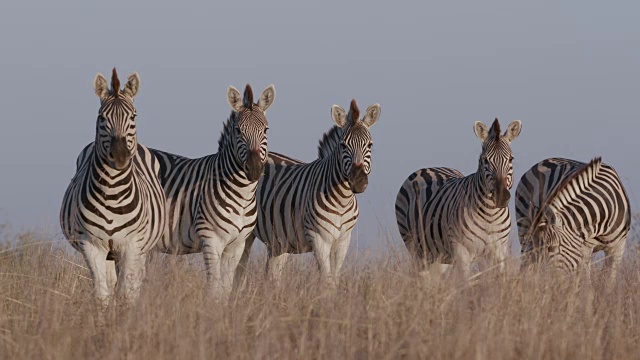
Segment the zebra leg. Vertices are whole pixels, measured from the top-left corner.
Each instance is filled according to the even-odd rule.
[[[451,265],[442,263],[436,262],[429,264],[425,261],[422,261],[423,267],[419,272],[420,277],[421,277],[426,281],[437,280],[441,280],[446,272],[452,267]]]
[[[607,292],[609,292],[615,284],[620,268],[623,259],[625,248],[625,239],[617,241],[616,246],[608,247],[604,250],[606,258],[605,257],[604,269],[606,272],[607,281],[606,285],[607,289]]]
[[[506,267],[505,263],[510,249],[510,243],[508,237],[504,242],[500,243],[496,243],[493,248],[493,255],[492,266],[497,267],[501,273],[504,273]]]
[[[313,253],[318,265],[322,280],[326,282],[332,286],[335,284],[332,278],[331,269],[331,246],[325,242],[322,238],[312,233],[312,235],[307,235],[307,241],[312,245]]]
[[[107,286],[109,287],[110,291],[111,294],[115,293],[116,288],[117,280],[116,261],[112,260],[108,260],[106,261],[107,281]]]
[[[108,271],[106,262],[107,251],[98,248],[89,242],[83,241],[82,253],[86,263],[90,271],[91,277],[93,281],[94,292],[100,312],[103,313],[107,310],[112,294],[112,289],[109,287],[107,279]]]
[[[129,306],[135,302],[139,296],[140,288],[144,279],[146,259],[147,255],[132,245],[123,250],[118,256],[116,265],[118,272],[117,288],[118,298],[123,300],[124,306]]]
[[[222,254],[221,263],[221,289],[225,298],[229,297],[233,288],[234,278],[238,265],[244,251],[245,243],[241,240],[245,238],[244,234],[227,245]]]
[[[593,254],[593,247],[589,246],[583,246],[582,251],[581,257],[577,266],[577,273],[574,273],[575,285],[581,285],[580,281],[584,281],[584,289],[592,289],[591,270]],[[571,277],[571,273],[569,272],[567,277]],[[567,271],[563,269],[565,272]]]
[[[422,277],[428,276],[429,271],[429,267],[431,264],[427,259],[426,254],[420,250],[415,251],[410,251],[410,255],[412,263],[413,269]]]
[[[251,232],[245,241],[244,250],[241,257],[235,273],[234,280],[234,287],[236,291],[241,290],[246,284],[246,276],[248,264],[249,259],[252,246],[255,239],[255,235]]]
[[[463,281],[467,281],[471,274],[471,255],[468,249],[463,245],[459,243],[456,243],[453,245],[454,259],[453,267],[457,276]]]
[[[269,251],[267,262],[267,274],[271,281],[273,281],[275,286],[279,286],[282,274],[283,269],[289,257],[289,253],[284,253],[280,255],[274,256]]]
[[[339,281],[339,277],[342,266],[347,253],[351,238],[351,233],[346,234],[335,243],[332,250],[331,255],[330,263],[331,267],[331,275],[334,282],[333,286],[337,287]]]
[[[222,254],[224,250],[224,246],[221,240],[208,237],[201,241],[203,242],[202,249],[204,260],[207,276],[207,285],[209,294],[215,299],[220,300],[225,300],[221,282],[221,262]]]

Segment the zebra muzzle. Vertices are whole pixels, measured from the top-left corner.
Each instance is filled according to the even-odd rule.
[[[364,170],[364,164],[354,164],[352,167],[350,176],[349,177],[349,182],[352,192],[356,193],[361,193],[365,191],[368,185],[368,176]]]
[[[510,192],[506,185],[506,182],[503,180],[498,180],[493,194],[493,198],[495,205],[499,208],[503,208],[507,207],[510,199]]]
[[[111,138],[109,151],[107,156],[111,166],[117,170],[121,170],[127,167],[131,158],[131,154],[128,150],[126,140],[124,137],[115,137]]]
[[[245,173],[248,180],[252,182],[258,181],[264,172],[264,164],[261,160],[260,155],[260,151],[255,151],[251,150],[248,154],[245,166]]]

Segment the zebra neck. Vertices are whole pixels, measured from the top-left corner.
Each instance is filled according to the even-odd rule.
[[[329,157],[322,159],[323,167],[325,170],[323,176],[325,180],[321,182],[325,188],[323,190],[324,193],[332,193],[339,192],[342,198],[347,198],[354,199],[355,197],[349,184],[347,176],[343,174],[341,167],[341,162],[342,160],[340,151],[334,151],[334,156]]]
[[[215,171],[218,178],[229,179],[246,179],[246,175],[243,166],[237,159],[235,152],[231,147],[231,146],[228,142],[224,147],[220,149],[216,160],[214,166]]]
[[[469,176],[471,177],[472,190],[470,194],[475,200],[473,203],[477,204],[486,210],[502,210],[496,207],[493,199],[485,183],[482,172],[479,171]]]

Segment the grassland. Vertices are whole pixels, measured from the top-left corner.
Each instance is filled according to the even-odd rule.
[[[64,241],[45,234],[22,234],[0,250],[0,359],[68,359],[91,358],[116,359],[199,359],[203,358],[280,359],[292,358],[371,359],[407,358],[436,359],[567,359],[640,358],[640,265],[632,251],[627,257],[624,267],[611,293],[605,293],[594,264],[594,287],[537,271],[519,272],[516,258],[509,262],[506,273],[484,272],[471,285],[436,279],[426,281],[414,276],[403,250],[392,248],[375,256],[349,255],[338,290],[332,291],[320,286],[316,267],[310,257],[299,257],[287,267],[283,283],[278,287],[266,281],[263,271],[265,255],[256,255],[251,263],[247,285],[227,303],[217,303],[205,296],[203,267],[198,256],[177,258],[158,256],[150,263],[147,281],[138,305],[127,311],[118,311],[116,317],[103,326],[96,326],[89,275],[82,260]]]

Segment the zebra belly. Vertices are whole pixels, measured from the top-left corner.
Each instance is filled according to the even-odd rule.
[[[280,254],[289,253],[298,254],[310,252],[312,251],[311,243],[306,239],[303,221],[297,215],[293,215],[278,217],[271,222],[263,218],[254,229],[254,235],[264,243],[272,254]]]
[[[490,255],[497,251],[505,252],[504,247],[508,245],[508,238],[510,226],[509,216],[507,215],[506,220],[503,219],[504,215],[498,212],[496,218],[496,223],[483,222],[477,221],[470,221],[471,217],[470,210],[465,208],[461,218],[456,218],[452,215],[441,217],[437,217],[428,223],[426,238],[427,252],[429,257],[433,262],[437,259],[445,263],[451,263],[455,257],[454,249],[456,244],[462,245],[466,249],[473,260],[483,256]],[[447,221],[447,219],[453,219],[453,221]]]
[[[181,255],[186,254],[201,253],[204,239],[212,239],[221,242],[225,246],[232,242],[237,240],[240,236],[246,237],[253,229],[256,218],[255,211],[247,209],[241,215],[225,213],[221,216],[225,220],[218,218],[209,218],[204,211],[199,211],[193,220],[187,212],[177,213],[171,220],[168,231],[155,248],[161,252]]]

